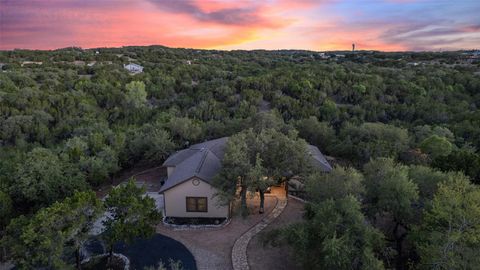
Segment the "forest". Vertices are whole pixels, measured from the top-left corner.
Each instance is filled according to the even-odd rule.
[[[474,269],[480,265],[480,83],[480,59],[471,57],[468,52],[414,52],[392,53],[370,51],[321,53],[295,50],[263,51],[226,51],[166,48],[161,46],[92,49],[70,48],[48,51],[14,50],[0,52],[0,237],[3,243],[0,258],[7,259],[18,251],[13,250],[15,237],[28,220],[37,220],[60,202],[73,203],[80,193],[87,194],[111,183],[118,174],[141,164],[159,165],[175,151],[206,140],[230,136],[243,143],[265,136],[289,145],[291,141],[315,145],[328,157],[335,169],[329,174],[319,174],[301,167],[301,163],[291,165],[305,180],[305,217],[299,224],[274,231],[265,236],[265,245],[290,245],[299,263],[306,269]],[[262,162],[273,174],[273,164],[288,166],[267,153]],[[143,66],[143,72],[133,74],[123,67],[131,62]],[[252,155],[250,168],[255,169],[259,156]],[[230,160],[232,168],[238,167],[238,160]]]

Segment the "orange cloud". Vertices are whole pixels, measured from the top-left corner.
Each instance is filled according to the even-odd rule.
[[[51,49],[70,46],[93,47],[158,44],[175,47],[230,49],[290,49],[341,50],[350,49],[353,42],[360,49],[369,49],[393,51],[414,49],[471,47],[480,44],[480,28],[478,24],[467,17],[460,23],[430,19],[409,19],[405,14],[410,14],[409,3],[401,4],[405,11],[394,9],[395,18],[386,16],[380,6],[386,3],[389,8],[396,7],[393,2],[410,2],[399,0],[381,1],[377,4],[368,4],[360,5],[356,3],[332,0],[271,0],[267,1],[247,0],[135,0],[57,0],[27,1],[3,1],[0,7],[0,49],[24,48],[41,49]],[[415,1],[415,12],[421,1]],[[454,19],[462,19],[458,16]]]

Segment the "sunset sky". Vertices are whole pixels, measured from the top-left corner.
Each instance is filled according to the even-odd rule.
[[[97,47],[116,47],[130,45],[162,45],[173,47],[216,49],[290,49],[329,50],[348,50],[354,42],[358,49],[387,51],[480,49],[480,0],[358,0],[352,1],[328,0],[133,0],[0,0],[0,49],[24,48],[29,49],[52,49],[73,46],[86,48]]]

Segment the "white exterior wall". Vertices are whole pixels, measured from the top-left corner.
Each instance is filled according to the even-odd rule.
[[[218,199],[213,195],[216,193],[216,189],[209,184],[201,180],[198,186],[194,186],[191,179],[190,179],[164,192],[165,208],[165,216],[172,217],[195,217],[218,218],[229,218],[229,205],[220,205]],[[207,197],[207,208],[208,212],[186,212],[186,197]]]

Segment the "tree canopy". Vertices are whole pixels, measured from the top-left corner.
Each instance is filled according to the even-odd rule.
[[[352,196],[348,196],[337,200],[328,199],[318,204],[311,205],[307,208],[306,221],[285,228],[278,231],[273,231],[273,234],[278,234],[274,241],[285,242],[292,246],[294,252],[299,262],[303,265],[304,269],[384,269],[382,261],[375,255],[375,251],[381,250],[383,243],[381,233],[369,225],[361,212],[361,207],[359,202]],[[271,237],[266,239],[271,241]]]
[[[157,211],[154,200],[148,196],[144,196],[145,189],[137,187],[133,179],[130,179],[126,184],[114,188],[105,200],[105,207],[108,214],[103,222],[105,229],[102,235],[108,245],[108,249],[111,259],[113,255],[113,245],[120,241],[131,243],[135,238],[147,237],[152,235],[155,231],[155,227],[161,218],[161,214]]]
[[[444,208],[439,201],[454,205],[459,193],[444,190],[453,180],[467,176],[474,185],[479,183],[480,155],[480,82],[478,59],[466,58],[472,52],[391,52],[366,51],[325,53],[299,50],[257,51],[228,51],[167,48],[163,46],[88,49],[70,48],[47,51],[14,50],[0,52],[2,67],[0,76],[0,235],[22,240],[23,228],[30,228],[30,232],[40,232],[39,223],[61,230],[48,215],[57,215],[58,204],[80,191],[94,190],[109,184],[123,172],[138,165],[158,167],[171,153],[202,141],[229,136],[221,180],[214,180],[221,198],[232,199],[240,183],[244,200],[248,191],[262,193],[267,186],[296,174],[300,175],[312,204],[330,203],[331,212],[341,212],[337,202],[354,197],[360,205],[360,213],[368,225],[385,235],[384,250],[368,249],[363,244],[352,247],[353,257],[363,261],[366,257],[358,257],[357,251],[373,250],[374,257],[380,259],[385,267],[402,269],[426,265],[431,261],[438,262],[439,254],[426,252],[426,248],[452,236],[428,213]],[[306,143],[317,146],[336,167],[330,175],[315,174],[303,155]],[[56,242],[48,247],[29,257],[39,265],[57,264],[62,244]],[[459,204],[460,208],[474,213],[475,200],[470,198],[470,192],[463,192],[467,205]],[[130,74],[123,66],[131,62],[144,66],[143,73]],[[323,232],[337,232],[337,227],[321,224],[323,238],[311,237],[326,246]],[[416,241],[410,237],[416,227],[426,238]],[[46,231],[47,238],[62,239],[56,232]],[[466,258],[471,254],[455,253],[448,260],[455,262],[460,254]],[[26,61],[41,61],[43,65],[22,65]],[[350,223],[358,234],[365,236],[354,221]],[[341,231],[346,238],[361,241],[346,231]],[[321,263],[328,266],[335,261],[322,257]],[[345,248],[352,243],[348,241],[334,246]],[[339,254],[340,269],[347,260]],[[438,236],[429,230],[439,225]],[[304,225],[313,231],[319,228]],[[26,246],[17,242],[14,247]],[[42,239],[27,235],[36,241]]]

